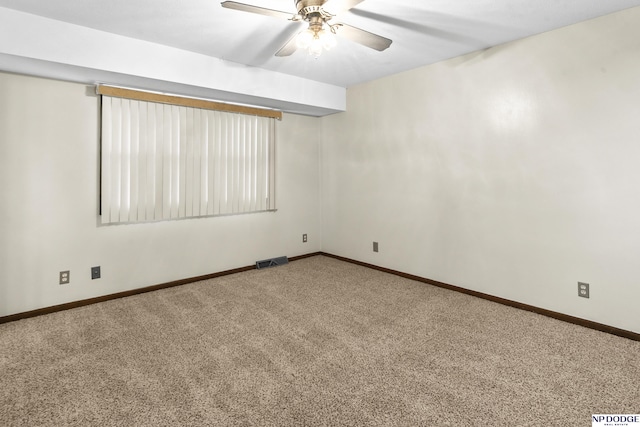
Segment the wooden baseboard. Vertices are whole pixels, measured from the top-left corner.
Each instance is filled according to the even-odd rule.
[[[308,258],[320,255],[324,255],[323,254],[322,252],[313,252],[315,253],[311,253],[293,257],[289,258],[289,261],[296,261],[302,259]]]
[[[414,275],[343,257],[323,252],[316,252],[288,258],[291,262],[319,255],[325,256],[413,280],[473,296],[512,307],[532,312],[563,321],[625,338],[636,341],[640,341],[640,334],[580,318],[502,298]],[[43,308],[21,313],[0,317],[0,324],[75,308],[154,291],[243,272],[255,269],[255,265],[253,265],[200,276],[194,277],[107,295]]]
[[[151,286],[121,292],[93,298],[76,301],[16,314],[0,317],[0,324],[71,309],[85,306],[107,301],[164,289],[215,278],[247,271],[255,269],[255,265],[247,266],[215,273],[194,277],[179,280]],[[322,254],[319,251],[314,253],[306,254],[289,258],[289,261],[294,261]]]
[[[456,286],[422,277],[386,268],[363,262],[327,253],[322,252],[321,255],[373,269],[405,278],[462,293],[516,308],[532,312],[559,320],[596,330],[636,341],[640,341],[640,334],[580,318],[510,300]]]

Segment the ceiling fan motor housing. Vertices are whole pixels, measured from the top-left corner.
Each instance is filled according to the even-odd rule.
[[[327,0],[295,0],[296,4],[296,8],[298,15],[302,17],[303,20],[308,21],[314,17],[319,17],[324,20],[330,19],[333,16],[323,10],[322,6]]]

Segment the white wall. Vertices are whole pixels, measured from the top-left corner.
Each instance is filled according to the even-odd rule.
[[[328,252],[640,333],[640,285],[640,190],[640,7],[548,33],[348,89],[347,112],[323,118],[322,166],[323,250]],[[591,299],[577,298],[577,281],[591,283]],[[372,253],[372,241],[379,241],[380,253]]]
[[[98,98],[92,94],[93,88],[78,84],[0,73],[0,240],[0,316],[250,265],[257,260],[284,255],[288,257],[320,251],[319,178],[319,120],[309,117],[286,115],[277,125],[277,212],[132,225],[100,226],[97,215],[98,197]],[[71,284],[58,286],[58,272],[71,269]],[[90,267],[101,265],[102,279],[90,281]],[[302,233],[308,233],[310,242],[303,244],[301,240]]]

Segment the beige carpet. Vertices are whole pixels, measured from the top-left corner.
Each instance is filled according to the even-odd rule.
[[[640,343],[321,256],[317,256],[274,268],[248,272],[35,318],[0,325],[0,426],[498,426],[591,426],[591,413],[640,413]]]

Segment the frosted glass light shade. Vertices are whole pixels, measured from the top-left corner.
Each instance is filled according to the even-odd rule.
[[[315,35],[314,32],[309,29],[305,30],[298,34],[296,41],[296,44],[299,49],[308,49],[314,39]]]

